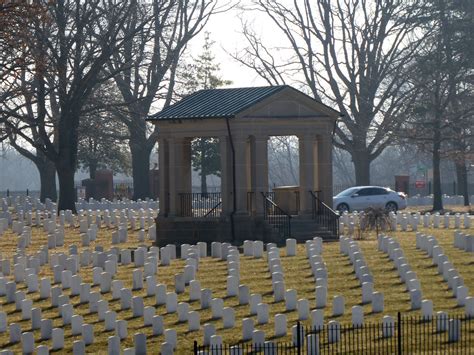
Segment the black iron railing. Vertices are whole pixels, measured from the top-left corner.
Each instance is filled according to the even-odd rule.
[[[339,238],[339,214],[332,209],[319,199],[315,192],[309,191],[311,197],[312,207],[312,218],[322,227],[330,231],[333,238]]]
[[[296,326],[296,333],[291,342],[284,342],[270,341],[263,343],[258,343],[250,341],[238,344],[200,345],[194,341],[193,354],[203,353],[224,355],[239,354],[335,354],[413,354],[469,354],[473,352],[474,346],[473,319],[462,315],[451,315],[445,314],[428,317],[418,316],[402,316],[398,312],[398,316],[384,321],[366,322],[358,325],[335,322],[316,327],[304,326],[298,322]]]
[[[180,193],[179,196],[180,207],[179,210],[179,216],[186,217],[200,217],[215,218],[220,217],[222,210],[222,202],[221,193],[219,192],[217,193]]]
[[[271,198],[273,193],[267,193],[261,192],[263,199],[264,207],[264,219],[275,228],[277,229],[279,233],[282,238],[291,238],[291,215],[284,211],[279,206],[275,204]]]

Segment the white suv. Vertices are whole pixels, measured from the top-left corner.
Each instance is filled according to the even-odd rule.
[[[405,194],[401,192],[396,192],[388,188],[376,186],[359,186],[346,189],[333,197],[333,207],[341,213],[345,211],[361,211],[369,207],[376,208],[384,208],[388,211],[396,211],[400,209],[405,209],[407,206],[407,202]]]

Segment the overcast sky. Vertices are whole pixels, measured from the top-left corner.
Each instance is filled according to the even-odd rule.
[[[269,19],[264,15],[248,9],[244,11],[236,8],[229,11],[212,16],[207,25],[204,31],[209,32],[211,38],[215,43],[213,49],[216,60],[220,65],[222,78],[233,82],[232,86],[237,87],[256,86],[267,85],[265,81],[260,78],[251,70],[241,65],[225,52],[234,53],[244,48],[246,44],[245,39],[241,33],[242,31],[241,18],[252,23],[252,26],[258,34],[266,38],[267,43],[277,40],[277,36],[268,36],[269,32],[275,34],[273,27]],[[201,51],[204,35],[203,31],[200,35],[191,42],[188,53],[192,56],[197,56]],[[239,3],[244,6],[249,4],[250,0],[244,0]]]

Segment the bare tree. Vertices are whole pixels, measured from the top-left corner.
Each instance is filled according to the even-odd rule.
[[[297,185],[299,182],[299,171],[298,148],[298,140],[296,136],[273,136],[268,140],[269,150],[268,149],[269,157],[269,177],[271,185],[277,186],[286,185]]]
[[[416,100],[411,107],[411,113],[402,131],[410,141],[415,142],[420,148],[432,154],[433,174],[433,210],[443,210],[441,183],[441,159],[456,153],[458,160],[457,164],[465,166],[466,153],[470,146],[469,140],[474,136],[472,131],[473,123],[472,84],[472,58],[469,54],[468,43],[472,43],[471,36],[462,36],[459,32],[459,23],[464,23],[466,14],[459,10],[457,3],[444,0],[430,2],[429,14],[422,26],[430,29],[431,33],[424,45],[414,58],[413,69],[407,80],[417,91]]]
[[[157,0],[150,3],[143,3],[134,8],[132,15],[126,23],[122,31],[125,36],[138,31],[133,41],[116,53],[109,62],[109,68],[113,73],[124,63],[131,63],[128,69],[115,76],[115,80],[127,108],[121,112],[120,117],[127,126],[129,131],[129,143],[132,160],[132,173],[134,185],[134,199],[149,197],[149,164],[150,154],[156,142],[156,131],[152,133],[144,120],[156,106],[165,107],[170,104],[173,97],[176,70],[181,57],[189,41],[197,35],[203,28],[212,14],[218,11],[215,1],[209,0],[193,0],[179,1]],[[152,22],[138,30],[137,26],[146,14],[153,14]]]
[[[79,129],[78,162],[82,170],[88,170],[90,179],[95,179],[97,169],[109,169],[116,173],[120,172],[129,175],[130,171],[130,153],[128,149],[128,133],[127,128],[117,116],[116,111],[121,109],[120,100],[120,94],[117,89],[114,81],[110,80],[97,88],[86,103],[84,112],[81,118]]]
[[[370,180],[370,164],[391,142],[392,134],[400,124],[402,102],[411,97],[411,92],[404,85],[404,68],[417,48],[420,40],[412,41],[413,31],[417,24],[417,19],[422,11],[419,1],[393,0],[382,1],[372,0],[295,0],[290,4],[275,0],[255,0],[256,7],[269,17],[286,39],[287,46],[275,49],[267,48],[249,26],[245,25],[243,32],[249,43],[244,52],[234,56],[243,64],[253,69],[270,84],[280,84],[286,82],[296,83],[308,89],[313,97],[335,105],[343,115],[337,128],[335,145],[350,153],[355,167],[356,184],[368,184]]]
[[[141,18],[135,27],[137,31],[124,34],[123,30],[137,5],[135,0],[112,1],[106,0],[92,0],[85,2],[77,0],[57,0],[53,1],[38,1],[46,13],[47,21],[34,20],[28,23],[28,37],[24,48],[31,53],[32,64],[22,66],[22,74],[14,78],[15,96],[11,98],[0,107],[0,114],[6,121],[7,128],[32,147],[41,152],[55,165],[59,180],[59,210],[71,209],[75,212],[75,201],[74,174],[77,166],[78,132],[82,111],[87,100],[95,88],[115,75],[128,64],[124,62],[112,72],[104,72],[105,64],[117,50],[126,45],[149,19]],[[31,129],[36,133],[32,135],[28,133]]]
[[[24,2],[2,1],[0,4],[0,104],[14,95],[13,79],[24,65],[31,64],[31,58],[25,48],[25,43],[28,37],[28,25],[33,21],[45,21],[45,12],[42,6],[31,2]],[[0,116],[0,142],[8,138],[7,132],[2,121],[5,121],[5,117]]]

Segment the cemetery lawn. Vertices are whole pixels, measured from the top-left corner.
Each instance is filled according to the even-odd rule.
[[[271,277],[268,271],[266,257],[259,259],[241,256],[240,262],[241,284],[249,285],[250,293],[261,293],[264,303],[269,304],[270,322],[265,325],[256,325],[256,316],[249,316],[249,305],[238,305],[238,297],[226,298],[226,286],[227,268],[225,262],[208,257],[200,260],[197,276],[202,288],[212,288],[212,297],[224,298],[225,307],[235,308],[236,322],[234,329],[223,329],[222,320],[211,320],[211,309],[201,310],[199,301],[190,302],[190,309],[199,311],[201,323],[215,323],[217,334],[222,335],[225,343],[236,343],[242,340],[242,318],[252,317],[255,321],[255,329],[264,330],[267,340],[290,341],[291,327],[297,322],[297,311],[286,312],[284,302],[274,303],[271,288]],[[351,321],[351,307],[361,303],[361,288],[348,258],[340,253],[338,241],[323,244],[323,259],[328,269],[328,305],[325,309],[325,322],[334,319],[348,325]],[[377,251],[377,242],[374,233],[358,241],[368,266],[374,277],[374,291],[384,292],[384,313],[371,314],[371,305],[364,305],[365,321],[380,320],[385,314],[396,317],[398,310],[407,315],[419,315],[421,311],[410,311],[410,298],[398,276],[393,264],[384,253]],[[455,299],[430,259],[424,252],[415,249],[415,232],[390,232],[399,242],[410,265],[419,278],[424,299],[433,300],[434,311],[446,311],[451,314],[463,314],[463,308],[458,308]],[[286,257],[284,246],[280,251],[286,289],[297,289],[298,299],[305,298],[310,301],[311,309],[315,308],[315,284],[303,244],[299,244],[296,257]],[[463,278],[470,292],[474,292],[474,255],[457,249],[453,247],[454,229],[419,229],[422,233],[435,236],[450,260]],[[117,311],[117,319],[125,319],[128,323],[128,337],[121,342],[121,348],[133,347],[133,335],[138,332],[147,334],[147,347],[150,353],[156,353],[164,340],[164,336],[151,336],[151,327],[143,327],[143,318],[133,318],[131,310],[120,311],[120,300],[111,301],[111,293],[101,295],[109,302],[109,310]],[[107,337],[115,335],[114,331],[104,332],[104,322],[97,320],[97,314],[90,314],[88,305],[79,305],[79,296],[75,296],[70,299],[74,307],[74,314],[82,315],[85,322],[94,326],[94,343],[85,348],[88,353],[107,353]],[[155,306],[156,314],[164,316],[164,328],[175,328],[178,333],[178,354],[191,352],[194,339],[202,345],[203,331],[187,332],[188,323],[177,323],[177,314],[166,314],[165,306]],[[158,267],[157,282],[166,284],[168,292],[174,291],[174,275],[184,269],[184,260],[173,260],[170,266]],[[39,292],[26,295],[34,301],[33,306],[42,308],[42,318],[53,318],[53,327],[62,327],[62,321],[57,308],[52,308],[49,300],[39,300]],[[19,323],[23,331],[30,331],[31,321],[21,321],[21,311],[15,311],[15,304],[5,304],[5,297],[1,296],[0,307],[8,316],[8,324]],[[0,239],[0,250],[3,258],[12,258],[16,248],[16,238],[10,229]],[[43,229],[34,227],[32,231],[32,245],[25,250],[28,255],[34,254],[42,245],[47,245],[47,236]],[[285,313],[288,318],[288,337],[274,338],[274,314]],[[82,250],[78,228],[66,228],[65,246],[56,248],[56,252],[68,252],[68,247],[75,243]],[[132,272],[135,267],[131,265],[119,266],[114,279],[124,280],[124,287],[132,288]],[[106,251],[111,246],[111,230],[102,228],[99,232],[97,240],[91,243],[90,250],[96,245],[102,245]],[[343,295],[345,299],[345,315],[332,318],[332,298],[336,295]],[[16,353],[21,352],[21,344],[9,344],[9,331],[0,334],[0,349],[11,349]],[[152,245],[150,241],[137,243],[137,231],[129,231],[128,243],[116,245],[122,248],[136,248],[139,244]],[[65,348],[59,352],[71,352],[73,341],[83,337],[71,335],[71,325],[65,328]],[[145,306],[155,305],[155,297],[146,297],[146,288],[132,293],[144,297]],[[82,281],[92,283],[92,267],[80,270]],[[40,341],[40,330],[34,330],[35,346],[43,344],[51,346],[51,341]],[[40,277],[53,277],[49,265],[41,267]],[[188,286],[185,293],[178,295],[179,302],[188,302],[189,292]],[[24,283],[17,285],[17,290],[27,291]],[[90,290],[100,292],[99,286],[93,286]],[[474,234],[474,227],[464,233]],[[64,290],[63,294],[69,294],[71,290]],[[309,319],[302,324],[310,325]]]

